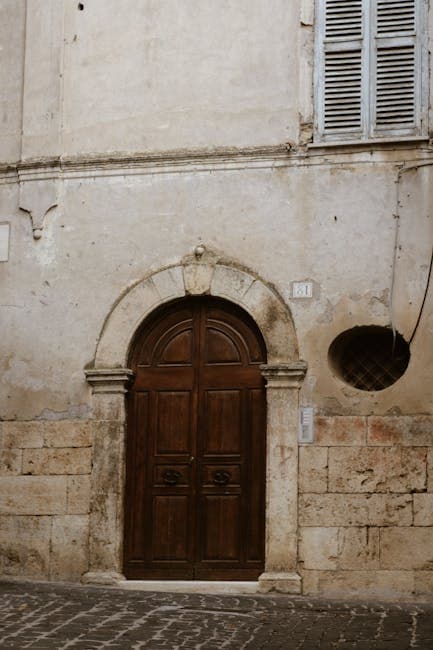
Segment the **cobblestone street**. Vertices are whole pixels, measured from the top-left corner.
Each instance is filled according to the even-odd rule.
[[[51,650],[115,648],[124,649],[194,648],[207,650],[223,648],[234,650],[245,648],[255,649],[336,648],[342,649],[387,648],[394,650],[410,648],[433,649],[433,605],[368,604],[318,600],[280,596],[230,596],[169,594],[74,586],[4,582],[0,584],[0,648],[34,648]]]

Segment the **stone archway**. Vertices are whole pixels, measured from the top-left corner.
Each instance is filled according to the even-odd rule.
[[[267,384],[267,467],[266,490],[266,543],[265,572],[258,578],[261,591],[277,590],[288,593],[299,593],[301,584],[297,569],[298,417],[298,395],[306,370],[306,363],[299,360],[295,330],[289,309],[276,291],[250,271],[219,257],[200,246],[193,255],[185,257],[180,264],[152,273],[126,291],[114,305],[105,322],[98,342],[93,367],[85,370],[87,380],[92,387],[94,414],[94,457],[92,475],[92,508],[90,520],[90,551],[89,572],[83,577],[83,581],[111,584],[124,579],[121,573],[123,528],[125,422],[125,394],[133,372],[126,367],[131,342],[139,325],[158,306],[187,295],[209,295],[224,298],[242,307],[254,320],[262,333],[267,349],[268,363],[261,368]]]

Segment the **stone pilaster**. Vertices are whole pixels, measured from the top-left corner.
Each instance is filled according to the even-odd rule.
[[[299,391],[307,369],[305,362],[300,361],[292,363],[266,365],[262,366],[262,373],[266,380],[267,394],[267,468],[266,491],[266,538],[265,571],[259,578],[260,590],[266,592],[274,590],[284,593],[299,593],[301,589],[301,580],[297,572],[298,502],[298,423]]]
[[[112,584],[125,578],[122,573],[123,516],[125,457],[125,396],[127,385],[133,376],[132,370],[124,368],[113,369],[92,369],[86,371],[86,378],[92,389],[95,420],[93,422],[93,457],[90,522],[89,570],[83,577],[83,582],[103,584]]]

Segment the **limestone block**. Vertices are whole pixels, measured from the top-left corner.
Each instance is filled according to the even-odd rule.
[[[125,413],[125,395],[120,392],[116,394],[112,393],[107,394],[101,393],[97,393],[92,396],[93,408],[93,412],[95,420],[93,421],[91,426],[93,432],[94,421],[115,421],[113,420],[124,421],[126,416]]]
[[[427,473],[426,460],[427,453],[424,448],[386,447],[366,447],[357,449],[341,448],[329,448],[329,492],[338,492],[360,493],[365,492],[390,492],[405,493],[426,490]]]
[[[166,301],[177,297],[181,297],[185,295],[185,291],[183,277],[182,269],[179,265],[178,267],[173,267],[152,275],[152,280],[162,301]]]
[[[124,437],[125,423],[116,421],[109,422],[95,421],[93,425],[94,437],[94,441],[92,477],[94,484],[94,493],[100,495],[103,499],[111,493],[118,494],[121,488],[122,479],[119,479],[119,465],[123,466]]]
[[[88,516],[82,515],[69,515],[65,516],[57,516],[53,518],[53,522],[51,542],[51,551],[50,578],[53,580],[79,580],[82,575],[87,571],[88,565],[88,552],[89,520]]]
[[[409,527],[405,528],[386,528],[381,530],[380,539],[380,548],[381,568],[386,569],[409,569],[428,570],[433,569],[433,528],[419,527]]]
[[[90,475],[82,475],[78,476],[69,476],[67,479],[67,514],[88,514],[90,509],[91,484],[90,479],[91,479]]]
[[[251,314],[261,331],[267,344],[268,359],[268,363],[277,363],[284,360],[297,358],[297,354],[295,337],[291,335],[293,331],[293,326],[286,311],[273,292],[259,281],[255,281],[246,292],[241,301],[242,306]]]
[[[433,449],[429,449],[428,452],[428,492],[433,492]]]
[[[101,368],[107,368],[124,367],[126,361],[124,357],[125,351],[129,349],[129,344],[136,330],[142,321],[150,311],[160,303],[160,297],[152,280],[148,279],[132,288],[114,308],[105,326],[102,337],[98,346],[95,362],[95,366]]]
[[[306,494],[299,497],[299,509],[300,525],[306,526],[410,526],[412,522],[412,495],[358,494]]]
[[[379,528],[362,528],[312,527],[301,529],[300,546],[300,559],[306,569],[329,570],[346,569],[355,570],[379,569]]]
[[[21,449],[5,449],[0,452],[0,476],[17,475],[21,474],[22,464],[22,453],[23,453]]]
[[[312,527],[301,529],[299,551],[299,559],[306,569],[333,570],[338,568],[338,533],[339,529],[335,527]]]
[[[124,458],[124,424],[119,422],[94,422],[94,462],[92,474],[91,526],[90,545],[91,571],[121,571],[121,554],[122,540],[121,535],[123,516],[122,512],[123,506]]]
[[[0,477],[0,514],[33,515],[38,515],[61,514],[66,512],[66,481],[64,477],[44,476],[45,477],[23,476],[16,476],[12,477]]]
[[[338,539],[338,568],[344,570],[362,570],[379,569],[379,529],[370,527],[359,527],[357,528],[340,528]]]
[[[70,474],[88,474],[91,470],[91,448],[69,448],[65,449],[55,448],[45,448],[40,450],[24,450],[23,459],[23,474],[42,475],[57,474],[61,475]]]
[[[311,493],[323,493],[327,492],[328,471],[328,448],[311,446],[306,446],[299,449],[299,488],[300,492]]]
[[[278,573],[282,571],[295,571],[297,562],[297,527],[298,495],[298,454],[297,431],[297,412],[298,396],[297,391],[280,387],[276,378],[275,383],[267,392],[267,469],[266,492],[267,505],[266,510],[266,551],[265,573]]]
[[[56,421],[46,421],[44,428],[44,447],[89,447],[91,444],[91,421],[85,421],[75,420],[71,421],[65,420],[60,420]]]
[[[1,446],[4,448],[39,448],[43,446],[44,422],[42,421],[33,421],[29,422],[19,421],[8,421],[2,423],[2,437]]]
[[[338,416],[332,417],[316,416],[315,419],[314,441],[315,445],[332,446],[353,446],[366,444],[367,426],[367,422],[365,417],[355,416]]]
[[[433,494],[429,493],[425,494],[413,494],[414,504],[414,526],[433,526]]]
[[[265,572],[260,575],[258,581],[258,589],[259,593],[269,593],[274,592],[282,594],[301,594],[301,578],[297,572],[273,571]]]
[[[332,597],[340,597],[345,599],[362,597],[367,598],[394,599],[400,596],[409,596],[413,594],[415,581],[413,572],[404,571],[381,571],[377,570],[365,571],[328,571],[302,570],[303,586],[303,594],[308,595],[316,595]]]
[[[222,265],[217,265],[212,279],[211,290],[211,295],[218,296],[232,300],[235,298],[240,301],[255,279],[250,275],[239,270]]]
[[[192,295],[198,295],[209,294],[213,275],[215,267],[211,264],[205,264],[193,263],[185,266],[183,270],[184,284],[186,293]]]
[[[5,576],[22,577],[38,579],[47,579],[49,575],[49,557],[50,547],[51,517],[45,516],[41,517],[33,516],[0,516],[0,575]]]
[[[417,597],[422,596],[431,599],[433,592],[433,571],[416,571],[414,575],[415,577],[415,594]]]
[[[368,444],[390,446],[394,445],[413,446],[433,446],[433,416],[413,416],[381,417],[373,416],[368,418]]]

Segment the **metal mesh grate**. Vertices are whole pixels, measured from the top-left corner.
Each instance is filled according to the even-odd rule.
[[[404,373],[408,365],[410,358],[409,346],[401,335],[397,334],[395,340],[392,331],[388,328],[373,326],[357,327],[342,333],[335,339],[330,348],[329,353],[330,364],[341,379],[360,390],[371,391],[377,391],[385,389],[395,383]]]

